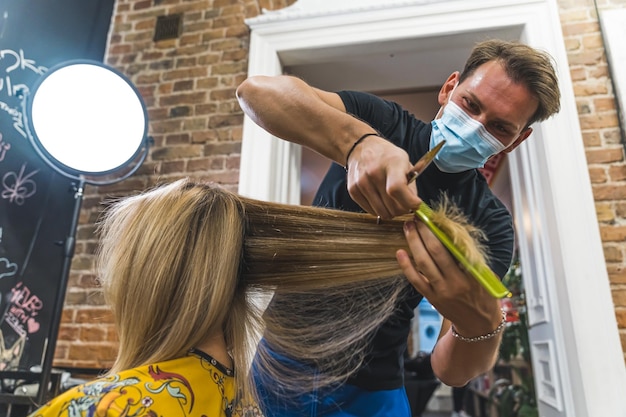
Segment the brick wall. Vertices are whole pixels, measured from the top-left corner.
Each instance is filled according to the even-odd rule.
[[[561,22],[570,68],[592,185],[601,236],[613,297],[623,350],[626,351],[626,164],[617,110],[595,4],[593,0],[558,0]],[[626,7],[626,0],[596,0],[598,10]]]
[[[55,358],[55,365],[102,368],[110,365],[116,350],[116,338],[110,315],[104,306],[91,271],[96,243],[94,228],[104,197],[128,194],[155,184],[187,176],[218,182],[235,191],[237,187],[243,116],[235,98],[235,87],[246,77],[249,33],[243,19],[258,15],[262,8],[272,10],[287,6],[295,0],[118,0],[114,16],[107,61],[127,75],[139,89],[148,107],[151,135],[156,142],[151,154],[137,174],[121,183],[100,189],[88,186],[81,215],[76,249]],[[558,0],[562,24],[578,106],[600,226],[622,340],[626,350],[626,188],[626,166],[612,89],[593,0]],[[153,37],[157,16],[177,14],[183,15],[183,30],[180,38],[154,42]],[[599,8],[625,7],[626,0],[598,0]]]

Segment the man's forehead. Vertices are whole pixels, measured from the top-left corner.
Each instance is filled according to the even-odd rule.
[[[538,107],[538,102],[525,85],[514,81],[507,73],[502,64],[496,61],[490,61],[480,66],[461,83],[460,89],[473,98],[480,106],[496,115],[500,120],[513,125],[520,129],[524,128]]]

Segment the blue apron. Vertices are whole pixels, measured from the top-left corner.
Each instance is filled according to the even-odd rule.
[[[294,396],[276,392],[276,384],[265,376],[259,374],[258,370],[253,362],[252,372],[259,399],[259,404],[266,417],[411,417],[410,405],[404,388],[385,390],[370,391],[348,384],[337,387],[317,389],[311,392]],[[302,367],[303,365],[291,359],[272,351],[272,356],[284,364],[293,367]],[[310,372],[316,372],[312,368]]]

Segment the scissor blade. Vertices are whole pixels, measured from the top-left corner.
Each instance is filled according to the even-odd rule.
[[[419,175],[425,170],[432,161],[437,154],[445,143],[445,140],[443,140],[420,158],[414,166],[412,170],[407,174],[407,179],[409,184],[416,180]]]

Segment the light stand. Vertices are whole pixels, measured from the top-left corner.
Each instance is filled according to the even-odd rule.
[[[63,245],[63,263],[60,284],[55,301],[45,348],[37,397],[37,404],[45,403],[51,378],[52,367],[67,285],[75,249],[76,234],[85,185],[108,185],[124,180],[134,173],[146,159],[152,139],[147,136],[148,122],[146,109],[140,94],[130,81],[121,73],[98,62],[81,60],[67,62],[52,68],[36,83],[32,92],[23,94],[23,111],[27,135],[35,151],[48,166],[61,175],[73,180],[74,204],[70,227]],[[120,174],[121,169],[126,169],[124,175]]]

